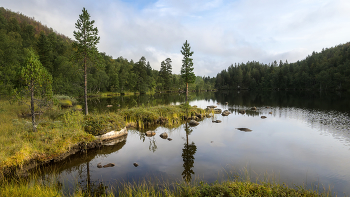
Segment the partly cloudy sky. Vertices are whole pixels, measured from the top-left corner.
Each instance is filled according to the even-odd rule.
[[[100,41],[97,49],[115,58],[120,56],[137,61],[144,55],[153,68],[159,70],[161,61],[169,57],[173,60],[173,73],[180,73],[182,55],[180,51],[183,44],[186,40],[190,43],[193,53],[194,70],[196,75],[213,77],[219,72],[232,64],[250,61],[257,61],[265,63],[281,60],[291,62],[303,59],[314,51],[318,52],[325,48],[333,47],[350,41],[350,0],[344,0],[188,0],[58,0],[0,0],[0,6],[34,18],[43,24],[73,39],[75,24],[84,7],[86,8],[99,31]]]

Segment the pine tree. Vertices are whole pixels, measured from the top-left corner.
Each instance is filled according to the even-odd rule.
[[[21,77],[25,82],[29,91],[31,99],[30,107],[32,119],[33,130],[35,133],[36,129],[36,123],[35,116],[36,114],[34,110],[34,105],[38,105],[39,104],[34,101],[40,101],[37,99],[35,99],[35,93],[40,94],[42,94],[37,97],[41,97],[42,99],[49,98],[49,100],[52,96],[52,77],[46,69],[44,68],[39,60],[39,57],[35,54],[33,50],[28,50],[28,56],[24,66],[21,71]]]
[[[187,39],[186,42],[183,44],[181,52],[183,55],[184,56],[182,61],[181,76],[186,84],[186,103],[188,99],[188,83],[193,83],[195,80],[195,75],[193,71],[193,65],[192,58],[190,58],[193,54],[194,52],[192,51],[190,46],[188,42],[187,44]]]
[[[90,21],[90,16],[86,9],[84,8],[83,7],[82,13],[83,14],[79,15],[79,18],[75,24],[75,27],[79,30],[73,32],[74,36],[77,41],[75,42],[74,43],[74,47],[77,48],[77,54],[81,60],[82,59],[83,59],[84,71],[84,87],[85,109],[85,115],[88,115],[87,94],[87,61],[92,58],[96,53],[97,55],[97,50],[96,46],[99,42],[100,38],[98,35],[98,31],[97,27],[93,27],[93,26],[95,22],[94,20]]]

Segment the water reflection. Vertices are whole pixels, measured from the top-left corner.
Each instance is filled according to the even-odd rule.
[[[149,150],[153,152],[154,153],[158,147],[157,148],[155,136],[151,137],[149,137],[149,144],[150,142],[149,146]]]
[[[218,105],[218,108],[232,112],[229,116],[214,115],[213,120],[220,120],[220,123],[213,123],[211,119],[204,119],[197,127],[190,127],[187,123],[178,128],[170,129],[162,127],[146,129],[155,131],[156,135],[149,137],[145,135],[146,130],[129,130],[128,140],[120,141],[113,145],[107,146],[71,157],[56,166],[62,176],[60,180],[69,180],[81,186],[87,194],[92,193],[98,195],[106,190],[106,186],[116,188],[116,182],[135,183],[139,180],[183,180],[190,183],[194,175],[201,177],[206,181],[214,181],[218,179],[218,172],[228,165],[240,170],[248,166],[258,176],[266,172],[273,172],[276,176],[280,177],[279,181],[299,185],[304,184],[307,175],[307,182],[317,180],[326,187],[330,184],[339,192],[349,192],[350,172],[348,168],[349,158],[349,147],[334,139],[340,136],[349,139],[350,122],[348,111],[349,106],[344,106],[344,102],[348,101],[346,96],[335,96],[329,99],[327,95],[313,95],[305,93],[271,92],[261,94],[241,91],[240,93],[224,92],[196,94],[192,93],[189,104],[204,108],[209,105]],[[95,110],[116,110],[136,103],[142,106],[181,102],[183,97],[170,95],[143,95],[95,100],[97,106]],[[96,164],[102,161],[104,165],[109,162],[116,162],[116,167],[97,169]],[[161,139],[159,134],[167,132],[171,141]],[[248,128],[254,131],[249,133],[240,131],[235,128]],[[141,165],[136,168],[132,165],[135,161]],[[112,108],[107,108],[106,104],[113,104]],[[250,110],[254,105],[257,110]],[[260,119],[263,114],[267,119]],[[244,114],[238,112],[245,109]],[[328,132],[333,135],[323,135]]]
[[[84,165],[80,165],[78,171],[78,175],[79,179],[78,183],[79,187],[84,195],[91,196],[102,196],[107,195],[107,192],[108,186],[105,185],[102,181],[96,180],[91,180],[90,169],[90,162],[86,162],[86,164]]]
[[[192,179],[192,175],[196,174],[195,173],[192,168],[194,167],[194,160],[195,160],[194,156],[197,150],[197,148],[194,142],[192,141],[190,145],[188,137],[193,131],[194,130],[190,127],[189,126],[187,121],[185,124],[186,139],[186,143],[184,143],[184,147],[182,150],[182,154],[184,171],[182,173],[183,180],[187,181],[185,182],[190,182]]]

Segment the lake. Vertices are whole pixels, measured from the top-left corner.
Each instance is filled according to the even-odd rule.
[[[204,181],[211,182],[233,178],[237,175],[245,179],[249,178],[254,182],[258,180],[268,180],[289,185],[304,185],[308,188],[331,188],[338,196],[350,195],[350,113],[350,95],[343,93],[319,93],[286,91],[254,92],[245,91],[237,92],[219,92],[191,93],[190,105],[196,105],[201,108],[205,108],[210,105],[214,105],[218,108],[232,112],[228,117],[217,114],[210,118],[205,118],[197,127],[190,127],[186,124],[172,129],[161,127],[154,128],[156,135],[152,137],[144,136],[147,129],[141,130],[130,129],[127,136],[117,139],[103,147],[74,155],[61,162],[42,169],[42,180],[54,175],[68,192],[72,192],[73,185],[77,184],[86,189],[86,185],[90,185],[90,189],[103,192],[107,189],[126,182],[137,182],[144,179],[162,183],[167,182],[172,183],[176,181]],[[149,106],[163,104],[178,104],[185,101],[184,94],[155,94],[93,99],[89,100],[89,110],[94,112],[117,111],[121,108],[136,106]],[[100,164],[114,163],[115,167],[103,168],[96,167]],[[172,140],[162,139],[159,135],[165,131]],[[241,131],[236,128],[250,128],[250,132]],[[213,123],[212,120],[221,120],[221,123]],[[245,114],[237,113],[241,110],[246,110]],[[138,167],[133,166],[134,162],[139,163]],[[106,105],[114,105],[110,109]],[[254,106],[258,110],[250,110]],[[268,117],[263,120],[261,116]]]

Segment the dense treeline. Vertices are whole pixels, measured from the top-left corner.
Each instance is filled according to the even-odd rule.
[[[216,81],[216,88],[221,89],[234,89],[238,88],[245,89],[296,89],[319,90],[350,90],[350,43],[345,44],[327,49],[323,49],[320,53],[314,52],[303,60],[294,63],[282,62],[277,63],[277,60],[269,64],[265,64],[253,61],[229,66],[227,70],[226,69],[217,74]]]
[[[23,87],[24,83],[20,76],[20,71],[28,54],[26,54],[27,49],[32,48],[37,54],[42,64],[52,76],[53,80],[52,89],[55,94],[78,95],[83,95],[83,68],[81,60],[74,59],[74,53],[76,50],[73,46],[73,41],[63,35],[58,33],[37,21],[20,13],[15,13],[7,9],[0,7],[0,94],[9,94],[14,89],[19,89]],[[172,73],[171,59],[168,58],[162,62],[160,71],[152,69],[150,64],[145,57],[141,57],[139,61],[135,62],[121,57],[114,59],[110,56],[104,53],[100,53],[88,67],[88,92],[93,93],[109,91],[122,93],[129,92],[135,92],[144,93],[150,91],[175,91],[184,90],[185,84],[180,75]],[[195,83],[189,85],[191,90],[197,90],[214,89],[215,78],[206,77],[196,77]]]

